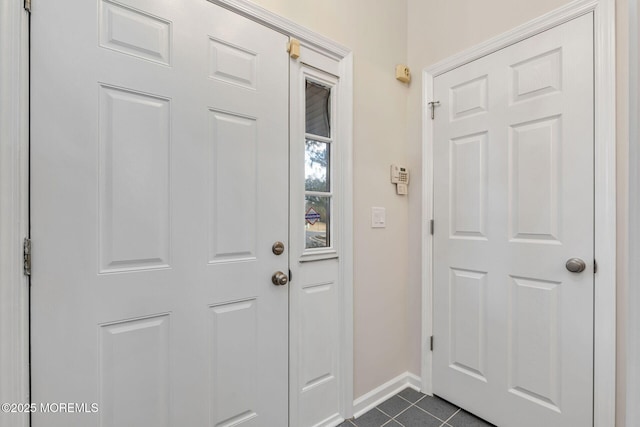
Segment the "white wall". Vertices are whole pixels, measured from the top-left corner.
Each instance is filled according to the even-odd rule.
[[[354,52],[354,294],[354,397],[359,397],[407,370],[407,303],[408,197],[396,196],[394,187],[389,181],[389,167],[391,163],[403,163],[407,162],[406,147],[407,135],[405,123],[407,87],[394,78],[395,65],[407,61],[406,36],[407,11],[406,0],[326,0],[321,2],[306,0],[253,0],[258,4],[280,15],[343,44]],[[371,206],[386,207],[387,229],[370,229]],[[418,197],[419,193],[410,187],[410,197]]]
[[[481,2],[473,0],[408,0],[408,49],[409,65],[415,72],[548,12],[566,4],[569,0],[540,0],[536,1],[488,0]],[[626,367],[625,353],[627,276],[628,189],[628,45],[627,4],[625,0],[617,0],[617,74],[618,116],[617,126],[618,172],[618,317],[618,360],[617,427],[624,427]],[[420,257],[412,256],[409,263],[408,312],[409,371],[416,372],[420,371],[421,284]],[[408,102],[408,154],[412,171],[421,171],[421,85],[417,82],[411,86]],[[409,209],[409,225],[414,227],[420,224],[421,202],[418,198],[411,198]],[[420,235],[409,233],[409,253],[420,253],[421,248]],[[412,178],[412,191],[418,195],[420,178],[415,172]]]

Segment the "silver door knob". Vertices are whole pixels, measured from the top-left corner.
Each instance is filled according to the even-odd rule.
[[[288,276],[284,273],[280,271],[278,271],[273,274],[272,279],[272,283],[277,286],[283,286],[287,284],[288,282]]]
[[[566,266],[567,270],[573,273],[579,273],[585,270],[586,266],[585,262],[581,259],[577,258],[571,258],[566,262]]]

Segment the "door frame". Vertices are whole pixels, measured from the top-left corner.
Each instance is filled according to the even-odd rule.
[[[640,162],[640,124],[637,120],[640,116],[640,85],[638,81],[640,77],[640,43],[638,39],[640,35],[640,13],[637,0],[629,0],[627,6],[629,17],[629,114],[628,118],[629,130],[629,154],[628,158],[629,186],[628,192],[629,202],[628,216],[629,226],[629,253],[626,261],[628,266],[627,289],[627,295],[625,306],[620,310],[626,310],[626,336],[626,354],[621,355],[626,362],[626,388],[625,405],[621,411],[628,426],[640,425],[640,407],[631,403],[640,401],[640,314],[638,310],[640,306],[640,291],[637,285],[640,281],[640,266],[637,262],[640,256],[640,173],[637,166]]]
[[[29,236],[29,14],[24,8],[22,0],[0,0],[0,36],[2,59],[0,63],[0,91],[3,95],[0,101],[0,142],[0,235],[8,237],[0,240],[0,342],[4,344],[0,348],[0,402],[30,403],[29,340],[29,279],[23,273],[23,239]],[[341,261],[339,274],[342,287],[340,315],[342,333],[340,339],[340,412],[342,417],[350,418],[353,414],[353,167],[352,111],[353,107],[353,62],[351,50],[331,40],[246,0],[208,0],[211,2],[281,33],[299,40],[302,48],[312,51],[337,64],[337,74],[341,81],[341,120],[343,128],[342,151],[343,183],[339,203],[343,204],[342,227]],[[0,413],[0,427],[27,427],[30,423],[28,413],[14,414]],[[38,8],[36,1],[32,8]]]
[[[422,244],[422,349],[421,365],[423,393],[432,394],[432,353],[429,344],[433,331],[432,313],[433,309],[433,237],[430,233],[429,221],[433,216],[433,125],[427,103],[433,100],[433,79],[449,71],[588,13],[594,13],[595,142],[595,257],[599,268],[595,275],[594,336],[594,427],[612,427],[615,423],[616,368],[616,141],[615,0],[576,0],[543,16],[431,66],[423,71],[422,117],[423,151],[422,165],[423,169]]]
[[[24,10],[22,1],[10,0],[0,0],[0,92],[2,96],[0,100],[0,237],[0,287],[0,363],[0,403],[10,402],[21,403],[29,401],[29,279],[23,273],[23,239],[29,236],[29,164],[28,160],[29,146],[29,14]],[[29,413],[0,413],[0,427],[26,427],[29,423]]]

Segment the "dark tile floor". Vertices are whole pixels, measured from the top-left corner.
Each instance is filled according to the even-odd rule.
[[[451,427],[492,427],[493,425],[477,417],[442,399],[425,395],[411,388],[407,388],[356,419],[344,421],[339,427]]]

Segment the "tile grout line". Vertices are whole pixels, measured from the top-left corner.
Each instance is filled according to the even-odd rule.
[[[376,407],[374,408],[378,410],[378,411],[382,413],[391,419],[395,418],[394,417],[385,412],[378,407]]]
[[[395,418],[405,412],[413,406],[419,401],[423,399],[427,395],[423,396],[414,403],[413,403],[407,399],[399,395],[399,393],[394,396],[396,396],[408,403],[409,403],[409,406],[395,415],[396,416],[392,416],[383,411],[378,407],[374,407],[377,409],[385,415],[390,416],[388,417],[392,418],[381,426],[385,426],[388,424],[392,421],[394,421],[400,425],[400,426],[404,427],[404,425],[398,420]]]
[[[458,408],[453,415],[450,416],[447,420],[443,420],[426,410],[416,405],[413,405],[418,409],[422,411],[440,421],[444,423],[445,423],[452,418],[459,412],[461,408]]]
[[[415,405],[411,404],[408,407],[401,411],[393,417],[391,418],[395,421],[396,421],[401,424],[396,418],[397,417],[405,412],[413,406]]]
[[[407,402],[411,404],[415,404],[414,403],[403,397],[398,394],[396,396]],[[421,398],[419,399],[417,400],[419,400],[423,399]]]
[[[404,425],[399,422],[400,421],[395,420],[395,418],[391,418],[391,419],[384,423],[381,427],[383,427],[389,425],[392,421],[397,423],[398,424],[403,427],[405,427]]]
[[[416,407],[417,409],[421,410],[431,416],[433,416],[433,414],[431,414],[426,411],[422,410],[422,408],[418,407],[416,404],[427,397],[428,396],[424,395],[414,402],[413,403],[407,399],[406,399],[398,394],[397,396],[404,400],[411,405],[409,405],[409,406],[397,414],[391,419],[396,422],[401,425],[400,426],[404,427],[404,425],[398,420],[395,418],[407,411],[412,407]],[[440,421],[440,419],[434,416],[436,419]]]
[[[445,421],[443,422],[446,424],[458,414],[463,409],[459,408],[457,408],[459,409],[455,412]]]

